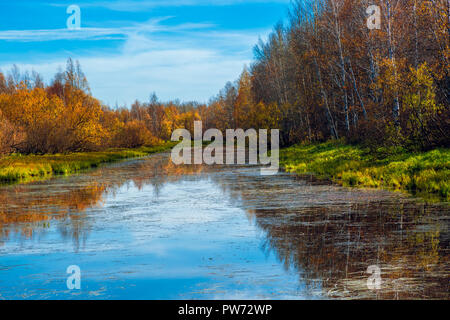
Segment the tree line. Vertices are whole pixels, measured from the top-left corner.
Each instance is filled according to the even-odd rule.
[[[449,71],[450,48],[449,27],[450,0],[294,0],[291,5],[287,21],[276,25],[266,41],[260,40],[254,49],[254,61],[244,69],[238,80],[229,83],[206,104],[174,101],[161,103],[153,93],[148,102],[136,102],[130,107],[111,108],[103,105],[91,95],[88,82],[78,62],[68,60],[66,70],[58,72],[48,86],[37,72],[23,73],[15,66],[6,76],[0,72],[0,153],[54,153],[93,150],[115,147],[134,147],[157,144],[164,140],[169,140],[173,131],[179,128],[193,129],[194,120],[202,120],[204,129],[217,128],[223,131],[234,128],[280,129],[280,145],[285,146],[303,142],[314,142],[335,139],[372,146],[402,146],[412,150],[424,150],[449,145],[450,120],[449,95],[450,82]],[[381,17],[380,29],[370,30],[367,26],[367,8],[374,3],[380,7]]]
[[[154,93],[148,103],[135,102],[130,108],[125,107],[109,108],[92,96],[88,82],[79,64],[69,59],[65,71],[58,72],[47,87],[38,73],[21,73],[18,67],[14,66],[7,76],[0,72],[0,153],[6,154],[12,152],[42,154],[100,150],[108,148],[131,148],[157,145],[164,141],[170,140],[171,134],[176,128],[193,128],[194,119],[200,119],[197,110],[198,106],[195,102],[181,103],[177,101],[165,103],[160,103]]]
[[[212,127],[225,128],[229,126],[245,128],[280,128],[282,145],[344,138],[347,142],[367,144],[372,146],[389,145],[399,145],[413,149],[428,149],[449,144],[449,65],[450,51],[449,38],[450,0],[444,0],[296,0],[291,5],[287,23],[278,23],[266,41],[260,40],[254,49],[255,59],[235,83],[229,83],[210,104],[204,118]],[[381,10],[381,29],[370,30],[367,26],[367,8],[375,3]]]

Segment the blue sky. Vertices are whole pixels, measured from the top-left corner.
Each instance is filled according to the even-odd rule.
[[[252,49],[259,37],[265,39],[275,23],[286,18],[290,0],[219,0],[215,1],[197,0],[142,0],[60,1],[0,0],[0,69],[6,73],[15,62],[22,70],[34,70],[40,72],[46,81],[50,80],[59,67],[64,68],[68,57],[79,60],[90,83],[93,95],[110,105],[129,105],[136,99],[146,102],[153,91],[164,101],[173,99],[206,101],[223,87],[227,81],[234,80],[238,77],[244,65],[250,63],[253,57]],[[81,30],[67,30],[66,22],[70,15],[65,12],[70,4],[78,5],[81,10]]]

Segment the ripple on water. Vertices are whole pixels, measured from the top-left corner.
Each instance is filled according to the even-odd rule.
[[[380,190],[347,189],[306,176],[300,177],[285,173],[269,177],[259,176],[259,168],[252,166],[174,166],[165,153],[143,159],[121,162],[77,175],[22,185],[0,187],[0,298],[39,299],[101,299],[114,298],[137,299],[318,299],[449,298],[449,210],[447,204],[426,204],[403,195]],[[82,291],[69,291],[66,286],[66,267],[75,264],[82,269]],[[381,268],[382,285],[380,290],[372,291],[367,288],[367,268],[372,264]]]

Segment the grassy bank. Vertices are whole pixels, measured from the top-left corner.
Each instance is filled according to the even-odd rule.
[[[98,152],[73,153],[69,154],[39,155],[26,155],[14,154],[0,159],[0,184],[16,183],[48,178],[57,175],[67,175],[75,173],[85,169],[94,168],[104,163],[108,163],[130,158],[141,157],[155,153],[164,151],[175,145],[170,142],[159,146],[151,147],[143,147],[135,149],[114,149]]]
[[[375,152],[371,152],[367,149],[360,147],[347,145],[337,142],[327,142],[327,143],[308,145],[300,145],[281,150],[280,155],[280,164],[289,172],[295,172],[301,174],[312,173],[321,178],[331,179],[341,185],[377,188],[383,188],[394,190],[407,191],[411,193],[428,199],[448,201],[450,192],[450,150],[444,148],[422,153],[410,153],[400,149],[394,151],[381,148]]]

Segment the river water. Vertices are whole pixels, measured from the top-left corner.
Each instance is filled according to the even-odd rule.
[[[121,162],[76,175],[27,184],[0,187],[0,299],[384,299],[449,298],[450,265],[449,260],[449,204],[428,204],[404,195],[380,190],[347,189],[306,176],[301,178],[284,172],[274,176],[261,176],[257,166],[174,166],[166,153],[145,158]],[[81,288],[70,290],[67,285],[67,267],[77,265],[81,271]],[[366,272],[370,265],[381,271],[379,290],[367,285],[370,274]]]

